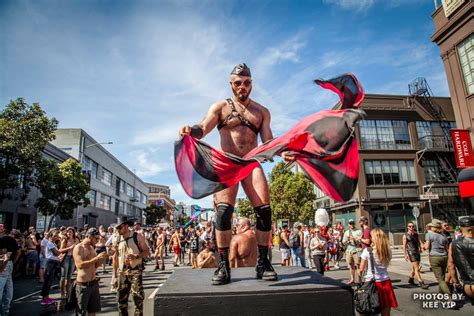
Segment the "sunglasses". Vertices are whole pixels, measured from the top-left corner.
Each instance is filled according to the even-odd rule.
[[[232,83],[235,88],[237,88],[241,86],[242,84],[246,87],[249,87],[252,83],[252,81],[248,79],[242,82],[241,80],[237,80],[233,82]]]

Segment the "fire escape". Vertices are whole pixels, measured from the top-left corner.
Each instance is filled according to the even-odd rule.
[[[440,123],[442,132],[437,135],[433,133],[424,136],[418,139],[418,150],[416,154],[417,162],[422,164],[425,157],[425,153],[429,152],[431,157],[435,158],[438,164],[440,170],[441,176],[435,175],[438,183],[457,184],[457,172],[453,167],[446,154],[453,152],[453,147],[449,132],[449,124],[441,107],[434,103],[431,96],[433,94],[425,78],[417,78],[409,84],[409,99],[410,105],[414,107],[417,105],[423,110]]]

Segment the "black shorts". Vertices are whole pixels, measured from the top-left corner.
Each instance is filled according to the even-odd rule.
[[[76,292],[78,304],[78,311],[77,311],[79,315],[87,315],[87,313],[96,313],[101,311],[101,305],[99,287],[99,281],[91,285],[82,285],[76,284]]]
[[[420,262],[421,260],[421,258],[420,253],[408,253],[408,255],[410,262]]]

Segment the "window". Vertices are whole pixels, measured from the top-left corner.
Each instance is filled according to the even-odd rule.
[[[101,182],[110,186],[111,186],[112,182],[112,173],[106,169],[102,167],[100,173],[100,178]]]
[[[426,183],[439,183],[443,182],[442,179],[442,175],[438,162],[435,160],[424,160],[423,162],[424,176],[425,174]]]
[[[92,175],[94,178],[98,178],[98,164],[87,156],[86,157],[85,155],[83,164],[85,169],[91,171]]]
[[[361,145],[362,149],[410,149],[411,145],[407,121],[391,120],[364,120],[360,122]]]
[[[90,202],[89,206],[95,207],[96,205],[96,196],[97,192],[93,190],[92,190],[87,193],[86,197],[89,198]]]
[[[413,161],[407,161],[403,160],[399,161],[393,160],[385,160],[381,161],[373,160],[368,160],[364,162],[367,184],[368,185],[389,185],[412,184],[416,184],[416,179]]]
[[[120,180],[120,192],[125,193],[126,193],[126,182],[125,182],[122,180]]]
[[[468,38],[458,45],[458,53],[465,84],[466,88],[467,95],[474,94],[474,34],[471,34]]]
[[[134,189],[131,185],[127,184],[126,186],[127,194],[129,197],[133,198],[134,196]]]
[[[456,128],[455,122],[443,121],[417,121],[416,124],[417,134],[418,138],[418,142],[421,148],[452,148],[452,142],[450,136],[450,129]]]
[[[147,204],[147,196],[144,194],[142,194],[142,198],[141,201],[143,204]]]
[[[100,199],[99,208],[105,209],[106,210],[110,210],[111,204],[111,197],[106,195],[102,193],[100,195]]]

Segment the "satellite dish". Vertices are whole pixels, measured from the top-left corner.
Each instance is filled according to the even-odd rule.
[[[315,224],[322,227],[325,226],[327,226],[329,223],[329,216],[326,210],[321,208],[319,209],[317,209],[315,213]]]

